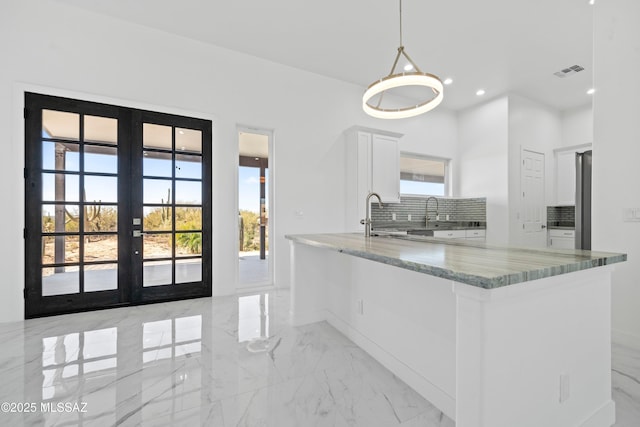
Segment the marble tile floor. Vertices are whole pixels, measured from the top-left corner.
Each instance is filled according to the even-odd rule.
[[[255,287],[261,285],[270,284],[268,253],[267,254],[267,258],[263,260],[261,259],[258,251],[253,251],[251,252],[241,252],[239,258],[239,288]]]
[[[0,426],[275,426],[452,427],[454,422],[325,322],[296,328],[288,325],[289,295],[285,290],[259,294],[219,298],[209,298],[52,317],[0,325],[0,402],[10,403],[0,413]],[[618,426],[640,426],[640,353],[614,345],[613,393],[617,404]]]

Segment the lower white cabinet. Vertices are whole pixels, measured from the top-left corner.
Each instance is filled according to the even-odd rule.
[[[439,238],[443,238],[462,239],[466,238],[466,230],[438,230],[434,231],[434,237]]]
[[[567,249],[575,249],[575,230],[550,229],[548,235],[548,246],[552,248]]]
[[[434,237],[438,238],[455,239],[462,239],[476,241],[485,241],[486,235],[486,230],[482,229],[463,229],[459,230],[438,230],[434,231]]]
[[[479,230],[472,229],[468,229],[466,230],[465,231],[465,236],[467,240],[471,240],[484,241],[486,238],[486,230],[483,229]]]

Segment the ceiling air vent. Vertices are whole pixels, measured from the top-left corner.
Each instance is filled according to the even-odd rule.
[[[583,66],[575,65],[570,67],[566,68],[554,73],[554,75],[560,78],[563,78],[568,77],[574,74],[584,70]]]

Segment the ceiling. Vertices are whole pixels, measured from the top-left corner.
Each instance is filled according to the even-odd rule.
[[[592,8],[587,0],[448,0],[403,0],[404,48],[423,71],[454,80],[453,84],[445,87],[444,107],[454,110],[464,109],[505,93],[514,92],[563,111],[591,103],[587,93],[592,81]],[[81,8],[245,53],[301,69],[366,87],[389,72],[399,43],[398,0],[327,0],[312,2],[296,0],[240,0],[223,2],[199,0],[56,0]],[[552,74],[573,65],[585,67],[584,71],[563,79]],[[480,87],[487,92],[482,98],[475,94]]]

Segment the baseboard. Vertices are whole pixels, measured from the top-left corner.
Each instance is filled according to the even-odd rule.
[[[612,400],[610,400],[597,410],[588,418],[579,425],[579,427],[608,427],[612,426],[615,422],[615,402]]]
[[[620,345],[625,347],[629,347],[632,349],[640,352],[640,337],[630,333],[616,329],[612,329],[612,343]]]
[[[352,327],[333,313],[329,311],[325,311],[325,317],[327,322],[350,339],[361,348],[427,400],[449,417],[455,421],[455,398],[451,396],[436,386],[421,375],[375,343]]]

